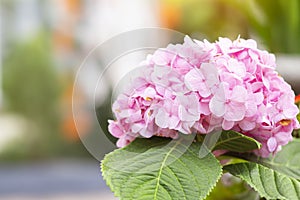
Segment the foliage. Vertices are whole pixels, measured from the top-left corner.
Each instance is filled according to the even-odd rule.
[[[161,4],[162,10],[161,18],[163,25],[197,37],[203,37],[211,40],[215,40],[220,36],[225,36],[232,39],[237,37],[239,33],[244,38],[248,38],[253,35],[257,36],[270,51],[277,53],[300,53],[300,41],[299,37],[300,31],[300,2],[297,0],[237,0],[176,0],[163,0]]]
[[[200,145],[193,143],[188,148],[182,140],[171,142],[173,140],[158,138],[150,139],[138,139],[130,145],[122,149],[117,150],[113,153],[108,155],[102,163],[103,176],[116,195],[124,199],[201,199],[205,198],[215,185],[221,174],[221,166],[216,158],[210,152],[204,158],[199,158],[198,154]],[[206,184],[200,184],[204,182]]]
[[[137,139],[132,143],[121,149],[116,150],[105,157],[101,165],[104,178],[115,194],[122,199],[205,199],[208,194],[217,184],[218,192],[223,191],[225,196],[236,196],[235,199],[256,198],[256,194],[250,190],[239,184],[235,184],[232,188],[236,188],[235,192],[240,192],[243,194],[239,196],[234,192],[228,193],[225,187],[215,183],[220,179],[221,171],[221,164],[216,160],[212,154],[208,151],[205,157],[199,155],[201,148],[205,148],[205,138],[201,137],[197,137],[198,141],[192,140],[186,136],[181,135],[180,139],[172,140],[165,138],[154,137],[150,139]],[[242,145],[248,143],[259,149],[259,143],[251,138],[245,137],[232,131],[223,131],[213,148],[226,149],[230,151],[230,143],[239,137],[239,144],[240,148],[238,153],[228,154],[224,156],[225,160],[221,160],[224,172],[230,172],[231,174],[240,178],[247,183],[263,197],[267,199],[298,199],[300,196],[300,185],[298,173],[300,167],[299,162],[299,145],[300,140],[296,139],[283,148],[282,152],[271,158],[265,159],[257,157],[253,154],[249,153],[249,145]],[[219,198],[215,191],[207,199],[214,197]],[[224,148],[220,144],[221,140]]]
[[[50,123],[49,120],[57,120],[57,105],[60,91],[59,90],[58,79],[51,56],[51,50],[48,43],[43,36],[39,36],[31,40],[20,44],[16,44],[7,55],[4,61],[3,71],[4,75],[3,85],[4,89],[6,107],[10,110],[23,114],[32,119]]]
[[[60,102],[62,87],[52,55],[52,49],[50,37],[47,33],[42,32],[37,35],[25,41],[15,41],[6,53],[4,58],[3,69],[4,112],[11,112],[19,114],[28,121],[29,126],[28,130],[24,130],[25,139],[22,137],[10,145],[1,156],[1,159],[12,160],[34,158],[40,158],[73,154],[80,155],[88,155],[79,142],[75,144],[66,142],[62,136],[61,129],[61,115]]]
[[[283,147],[283,149],[274,156],[267,158],[262,158],[251,155],[248,155],[243,158],[249,160],[258,163],[267,167],[275,170],[290,177],[300,180],[300,166],[298,163],[300,159],[300,153],[299,149],[300,145],[300,139],[295,139],[288,144],[288,145]]]
[[[213,150],[227,150],[235,152],[240,152],[240,153],[249,151],[260,148],[261,144],[254,139],[246,136],[237,132],[229,130],[229,131],[216,132],[205,136],[203,135],[197,135],[197,139],[201,141],[202,141],[209,146],[213,145],[214,146]],[[238,144],[243,144],[242,146]]]
[[[289,53],[300,53],[300,41],[299,37],[300,31],[300,2],[297,0],[291,0],[287,1],[283,0],[248,0],[244,1],[236,0],[220,0],[225,3],[230,5],[237,10],[241,11],[249,24],[251,29],[262,39],[265,44],[270,50],[274,52]]]
[[[229,165],[223,168],[228,171],[234,175],[239,177],[244,180],[252,187],[257,191],[258,191],[261,196],[270,199],[298,199],[300,196],[300,182],[293,178],[289,177],[269,168],[263,166],[259,164],[255,163],[247,162],[249,163],[241,163]]]
[[[212,41],[216,40],[220,36],[224,37],[225,36],[233,39],[237,38],[238,34],[245,38],[249,37],[248,30],[248,25],[245,21],[245,18],[242,12],[228,5],[220,0],[163,0],[161,3],[161,20],[166,27],[178,30],[186,34],[192,35],[199,38],[206,38]]]

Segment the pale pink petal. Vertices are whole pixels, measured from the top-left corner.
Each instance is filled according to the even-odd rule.
[[[291,119],[295,117],[299,112],[299,110],[296,105],[290,104],[290,107],[286,108],[283,110],[283,114],[284,114],[286,118]]]
[[[257,114],[257,106],[254,104],[250,102],[246,102],[246,111],[245,116],[247,117],[251,117]]]
[[[239,121],[243,119],[245,115],[246,109],[244,105],[240,103],[236,103],[232,102],[226,105],[226,111],[224,115],[224,119],[230,121]]]
[[[164,66],[169,64],[175,55],[174,54],[169,52],[165,49],[160,49],[158,50],[154,53],[152,58],[153,62],[157,65],[161,65]]]
[[[178,73],[183,75],[184,74],[185,74],[190,71],[192,67],[191,64],[189,64],[187,60],[181,57],[177,56],[176,55],[175,59],[172,60],[171,67],[175,68]]]
[[[276,138],[277,143],[282,144],[280,145],[284,145],[293,140],[293,138],[292,134],[291,134],[287,132],[281,132],[277,133],[274,137]]]
[[[122,118],[127,118],[132,116],[132,113],[133,115],[136,111],[132,109],[123,109],[125,110],[121,110],[118,114],[119,117]]]
[[[170,118],[169,117],[169,116],[164,109],[160,109],[157,114],[155,118],[155,121],[156,125],[162,128],[168,128]]]
[[[119,126],[117,122],[110,120],[108,121],[109,123],[108,129],[111,134],[115,137],[119,138],[125,134],[124,130]]]
[[[196,116],[200,115],[199,98],[195,93],[190,93],[192,94],[179,96],[175,99],[178,100],[179,104],[181,104],[187,111],[188,112],[192,115],[196,115]]]
[[[211,112],[215,115],[219,117],[223,116],[225,113],[225,103],[224,101],[220,101],[216,96],[214,96],[209,103],[209,107]]]
[[[256,125],[255,121],[241,120],[243,121],[239,122],[239,125],[242,130],[247,131],[253,130],[256,126]]]
[[[145,127],[145,126],[139,131],[140,135],[146,138],[150,138],[151,137],[155,134],[155,130],[157,129],[157,126],[152,123],[151,124],[147,124],[149,125]]]
[[[145,99],[147,100],[149,98],[153,99],[157,93],[156,92],[154,88],[152,87],[147,87],[144,91],[142,95],[141,96]]]
[[[240,43],[238,46],[241,46],[246,48],[255,49],[257,48],[257,44],[255,40],[251,39],[246,39],[248,40],[243,39],[239,39]]]
[[[256,106],[257,105],[258,105],[262,103],[264,99],[264,95],[261,93],[253,93],[254,98]]]
[[[137,133],[141,130],[142,130],[145,125],[146,124],[140,123],[134,123],[131,128],[131,129],[133,133]]]
[[[200,112],[201,113],[205,115],[209,115],[211,112],[209,107],[209,103],[204,102],[200,102],[199,106]]]
[[[192,127],[194,123],[182,122],[181,125],[179,125],[178,129],[177,127],[178,131],[180,131],[182,133],[187,134],[191,134],[192,130],[191,132],[191,127]]]
[[[180,120],[185,121],[195,121],[199,120],[200,116],[200,112],[199,115],[194,115],[188,112],[187,112],[186,108],[181,105],[179,105],[178,114]]]
[[[215,98],[219,101],[224,102],[226,101],[229,95],[229,84],[225,82],[221,82],[219,85],[219,87],[215,90],[214,97]]]
[[[230,39],[226,38],[219,37],[218,44],[217,42],[218,46],[222,52],[223,53],[227,53],[230,49],[231,46],[232,48],[232,41]]]
[[[234,59],[230,59],[228,62],[227,68],[230,72],[234,73],[240,77],[244,77],[246,74],[246,69],[244,64],[239,62],[238,61]]]
[[[233,127],[235,123],[232,121],[228,121],[224,119],[222,124],[222,128],[225,130],[229,130],[233,128],[231,127]]]
[[[121,148],[126,146],[132,142],[135,138],[129,135],[125,135],[119,139],[116,144],[117,146],[117,147]]]
[[[152,74],[151,75],[152,78],[154,82],[159,79],[163,78],[164,75],[168,74],[171,70],[171,68],[170,67],[155,65],[153,70],[154,70]]]
[[[277,146],[277,142],[276,138],[272,137],[268,139],[267,143],[268,149],[270,152],[274,152],[276,150]]]
[[[202,73],[205,78],[207,86],[209,87],[207,88],[210,88],[218,84],[219,82],[219,76],[218,71],[215,65],[213,64],[208,63],[204,63],[202,64],[200,69]]]
[[[192,91],[197,91],[203,97],[208,97],[211,93],[211,92],[207,85],[206,85],[204,77],[202,73],[199,69],[194,69],[187,73],[186,75],[184,79],[185,79],[185,84],[189,90],[190,89]]]
[[[176,116],[172,115],[173,116],[170,116],[168,120],[169,122],[169,127],[167,128],[172,129],[176,129],[174,128],[178,127],[179,123],[180,123],[180,119]]]
[[[197,131],[200,133],[207,133],[207,131],[204,127],[202,123],[198,122],[196,122],[193,127],[195,130],[196,128],[196,132]]]
[[[247,91],[244,87],[240,86],[235,86],[237,87],[234,87],[232,92],[231,97],[230,99],[237,102],[245,102],[247,98]]]

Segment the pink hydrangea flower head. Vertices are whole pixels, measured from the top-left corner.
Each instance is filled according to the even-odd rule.
[[[292,139],[291,131],[300,127],[296,117],[299,111],[294,104],[295,96],[291,88],[275,70],[276,66],[275,56],[265,51],[258,49],[255,40],[247,40],[239,38],[233,41],[227,38],[220,38],[215,43],[211,43],[206,40],[202,41],[193,40],[186,36],[183,44],[170,45],[165,48],[156,50],[153,55],[149,55],[146,60],[142,62],[144,66],[140,77],[136,78],[125,92],[119,95],[113,106],[113,111],[116,117],[115,121],[109,120],[109,130],[113,136],[119,138],[117,146],[122,147],[130,143],[137,137],[143,137],[148,138],[154,136],[177,138],[179,132],[186,134],[194,132],[201,134],[208,134],[217,130],[234,130],[254,138],[262,143],[262,148],[254,151],[258,155],[266,157],[277,152]]]

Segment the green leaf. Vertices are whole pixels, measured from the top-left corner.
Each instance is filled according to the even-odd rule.
[[[267,167],[271,168],[284,174],[294,178],[300,180],[300,139],[298,139],[294,138],[293,141],[292,141],[285,146],[284,146],[282,150],[275,155],[276,156],[265,159],[267,158],[260,158],[253,155],[249,157],[251,161],[254,161],[259,163]]]
[[[223,149],[236,152],[245,152],[250,151],[255,149],[259,149],[261,146],[261,144],[259,142],[252,138],[244,135],[240,133],[231,130],[229,131],[222,131],[222,133],[217,143],[216,144],[214,150]]]
[[[201,141],[206,145],[208,149],[215,150],[227,150],[241,153],[251,151],[255,149],[258,149],[262,146],[259,142],[254,139],[237,132],[230,130],[228,131],[216,132],[209,134],[204,137],[204,135],[199,135],[197,139]]]
[[[261,165],[256,163],[252,163],[248,162],[249,163],[243,163],[228,165],[223,168],[228,171],[232,174],[240,178],[245,181],[263,197],[267,199],[280,199],[295,200],[300,198],[300,183],[295,179],[289,177],[274,170]]]
[[[222,167],[216,158],[209,152],[204,158],[199,158],[198,154],[201,144],[193,142],[194,137],[186,139],[172,140],[165,138],[154,137],[150,139],[137,139],[129,145],[124,148],[116,150],[106,155],[101,164],[103,176],[111,190],[122,199],[127,200],[131,199],[136,200],[140,199],[147,200],[159,200],[172,199],[185,200],[204,199],[216,184],[222,173]]]

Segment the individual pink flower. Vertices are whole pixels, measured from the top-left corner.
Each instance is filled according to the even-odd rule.
[[[109,123],[108,129],[111,134],[115,137],[119,138],[123,136],[125,133],[124,128],[120,126],[118,122],[111,120],[108,121]]]
[[[200,47],[198,43],[191,39],[190,37],[186,36],[185,36],[183,44],[169,45],[168,45],[167,49],[173,52],[176,52],[178,56],[179,56],[184,59],[193,66],[195,67],[199,67],[201,64],[201,63],[209,61],[212,55],[210,52],[211,52],[211,49],[207,48],[198,48]]]
[[[195,91],[199,93],[201,97],[205,98],[211,95],[212,91],[213,90],[214,90],[219,83],[219,76],[217,68],[212,64],[207,63],[203,63],[200,67],[200,69],[196,68],[193,69],[188,72],[185,76],[184,80],[186,87],[192,91]]]
[[[166,98],[170,98],[174,99],[177,94],[183,94],[189,92],[185,85],[183,81],[183,76],[176,71],[169,67],[163,66],[154,66],[154,70],[152,74],[150,75],[151,77],[151,83],[152,81],[157,91],[162,97]]]
[[[230,58],[226,64],[225,67],[226,65],[227,70],[231,73],[232,73],[238,77],[242,78],[245,77],[246,73],[246,69],[245,64],[236,60],[237,59]]]
[[[200,109],[197,96],[194,94],[190,94],[188,95],[182,96],[178,96],[173,100],[168,100],[170,99],[165,100],[161,108],[159,109],[157,114],[155,118],[155,122],[159,127],[163,128],[174,129],[187,134],[191,133],[191,128],[194,124],[195,122],[199,120],[200,116]]]
[[[214,115],[218,116],[219,117],[224,117],[225,120],[230,121],[238,121],[243,119],[245,115],[246,111],[246,108],[247,92],[245,88],[241,86],[238,86],[234,87],[232,91],[229,90],[229,84],[227,83],[221,82],[223,83],[220,83],[219,87],[216,91],[209,104],[210,109]]]
[[[275,112],[273,113],[274,115],[272,116],[275,122],[277,122],[284,119],[293,119],[295,115],[296,116],[299,111],[296,105],[287,103],[287,102],[291,102],[294,100],[294,96],[293,96],[284,95],[280,96],[277,102],[274,106]]]

